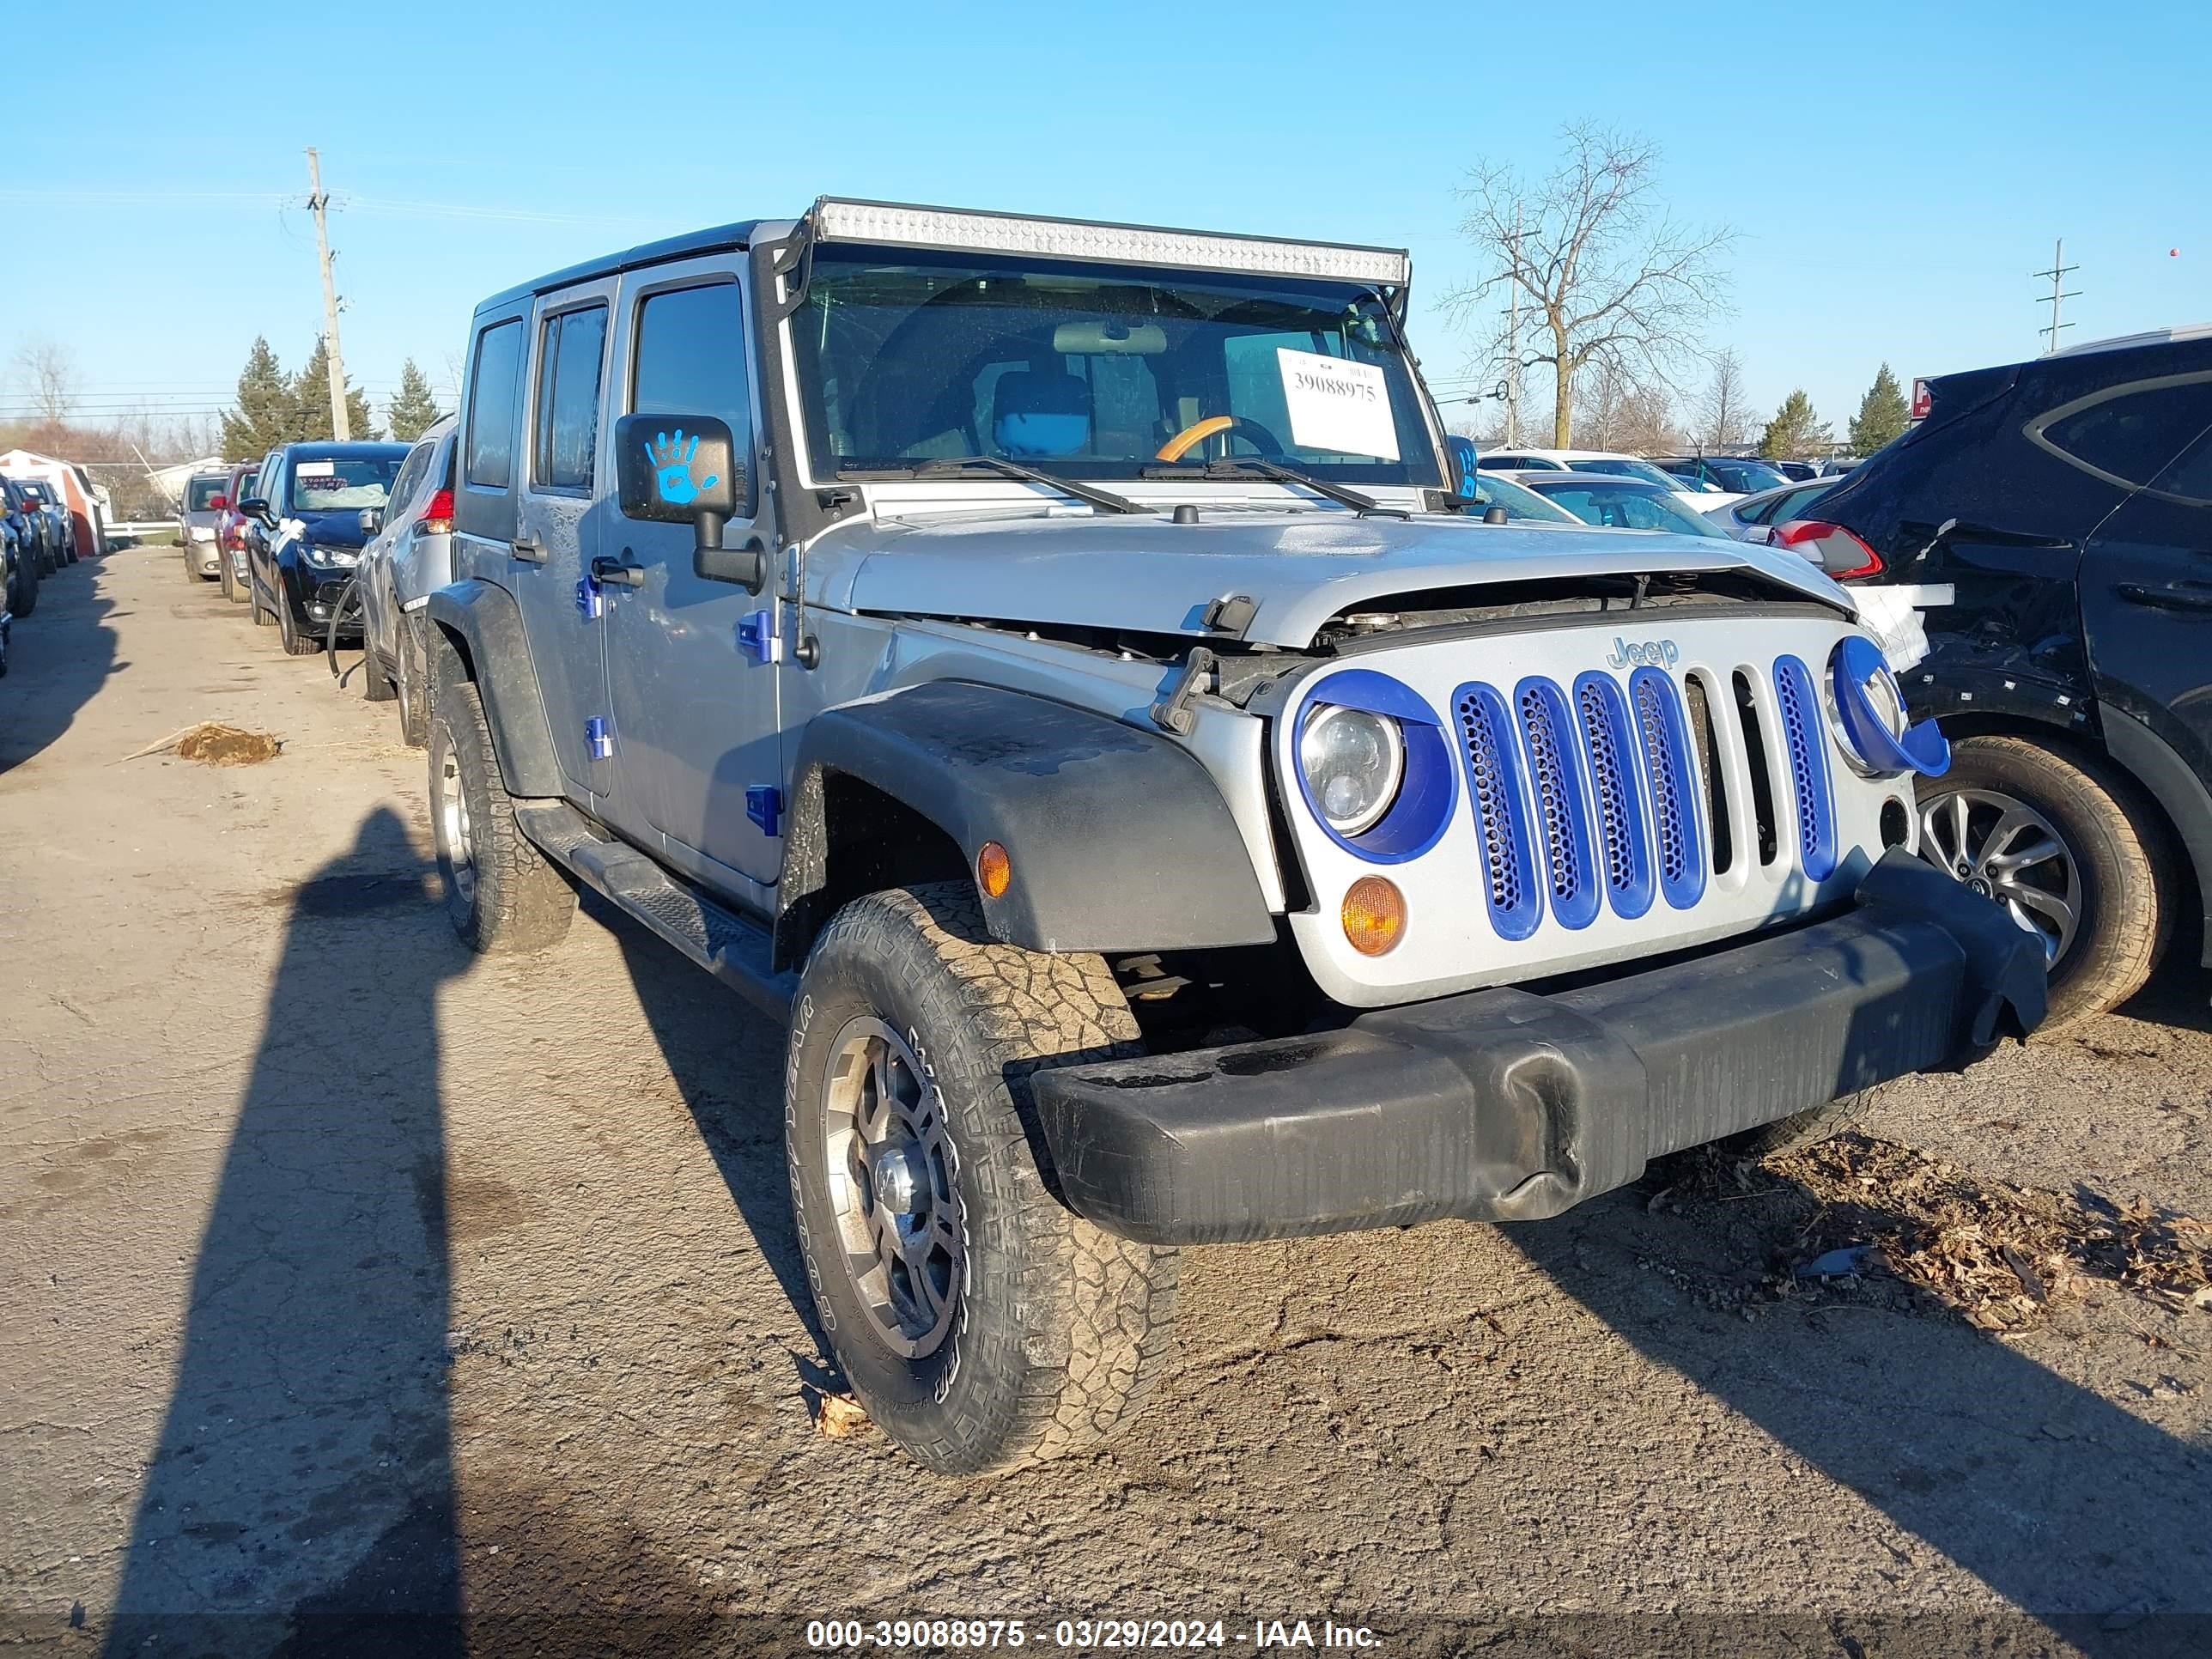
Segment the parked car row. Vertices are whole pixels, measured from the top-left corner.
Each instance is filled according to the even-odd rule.
[[[363,548],[377,530],[410,446],[402,443],[309,441],[272,448],[259,463],[200,474],[190,481],[184,507],[183,568],[187,580],[220,580],[228,598],[247,605],[256,626],[274,626],[286,654],[307,656],[361,637],[360,610],[347,602]]]
[[[42,580],[80,560],[73,519],[44,481],[0,476],[0,676],[7,672],[13,622],[30,617],[37,608]]]

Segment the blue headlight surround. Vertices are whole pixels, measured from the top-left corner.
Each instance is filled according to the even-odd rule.
[[[1308,690],[1297,706],[1289,732],[1289,765],[1312,819],[1337,846],[1369,862],[1390,865],[1406,863],[1431,851],[1449,826],[1457,799],[1456,771],[1439,715],[1415,692],[1398,680],[1374,670],[1346,669],[1327,674]],[[1355,836],[1342,836],[1328,822],[1314,797],[1297,757],[1298,740],[1309,716],[1317,706],[1343,707],[1395,720],[1406,754],[1397,795],[1376,823]]]
[[[1829,663],[1832,697],[1843,737],[1854,754],[1878,776],[1911,773],[1932,778],[1947,773],[1950,761],[1949,745],[1932,718],[1910,726],[1901,738],[1893,734],[1875,709],[1865,689],[1877,676],[1892,676],[1880,646],[1865,635],[1853,635],[1838,641]],[[1901,690],[1898,706],[1904,707]]]

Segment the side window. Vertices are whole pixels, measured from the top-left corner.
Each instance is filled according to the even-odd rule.
[[[513,481],[514,398],[522,358],[523,329],[520,319],[495,324],[478,335],[467,418],[465,477],[469,484],[499,490],[509,489]]]
[[[2160,494],[2197,507],[2212,507],[2212,430],[2209,430],[2153,480],[2152,488]]]
[[[2212,426],[2212,375],[2186,380],[2117,388],[2072,410],[2030,423],[2029,436],[2080,466],[2133,486],[2146,485],[2198,434]]]
[[[392,519],[398,518],[401,510],[410,501],[427,467],[431,445],[419,442],[410,449],[392,485],[388,498]]]
[[[559,313],[545,319],[541,333],[532,480],[535,488],[588,491],[592,483],[603,352],[608,313],[604,305]]]
[[[707,415],[722,419],[732,431],[733,455],[745,476],[734,481],[741,516],[750,516],[753,497],[751,428],[742,295],[738,284],[726,282],[647,295],[640,303],[636,321],[629,410],[654,413]]]

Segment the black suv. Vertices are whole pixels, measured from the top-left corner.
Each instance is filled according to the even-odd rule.
[[[1902,678],[1917,711],[1936,714],[1954,745],[1952,769],[1921,793],[1923,855],[2008,906],[2017,921],[2043,936],[2051,968],[2051,1024],[2111,1009],[2145,983],[2171,933],[2212,887],[2212,326],[2079,346],[2036,361],[1936,379],[1929,416],[1819,500],[1819,523],[1789,526],[1777,539],[1804,544],[1845,580],[1917,585],[1931,654]],[[2212,966],[2212,925],[2198,946]]]

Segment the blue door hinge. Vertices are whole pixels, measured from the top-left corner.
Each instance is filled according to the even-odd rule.
[[[580,617],[586,621],[596,619],[605,615],[605,601],[602,587],[596,579],[587,574],[576,584],[575,604]]]
[[[773,785],[753,785],[748,787],[745,793],[747,816],[769,837],[778,836],[783,804],[781,790]]]
[[[783,641],[773,611],[763,609],[747,613],[740,617],[736,625],[737,648],[759,663],[770,664],[780,662],[783,656]]]
[[[613,738],[606,720],[602,716],[588,718],[584,727],[588,757],[594,760],[610,758],[613,751]]]

